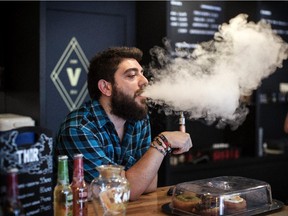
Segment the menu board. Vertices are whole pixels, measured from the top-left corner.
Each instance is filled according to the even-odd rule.
[[[260,18],[265,20],[270,24],[271,24],[272,29],[287,42],[288,40],[288,21],[287,12],[288,2],[283,1],[277,2],[267,2],[263,1],[259,6],[259,8]]]
[[[19,198],[25,210],[26,216],[37,215],[47,216],[53,214],[53,167],[53,160],[52,156],[53,150],[53,139],[51,136],[51,132],[45,129],[38,127],[22,127],[0,133],[0,191],[1,203],[6,196],[6,186],[7,184],[6,179],[7,171],[11,168],[18,168],[18,180]]]
[[[184,1],[172,0],[169,2],[168,9],[167,36],[170,41],[173,48],[186,48],[191,49],[195,48],[196,44],[213,39],[214,33],[218,31],[218,27],[223,23],[225,18],[224,10],[225,2],[205,1]]]
[[[264,20],[271,25],[271,27],[275,33],[279,36],[287,43],[288,41],[288,21],[287,12],[288,2],[286,1],[272,2],[264,1],[258,4],[259,17]],[[277,102],[281,102],[281,94],[277,95],[280,90],[280,82],[287,83],[287,70],[288,64],[287,60],[283,62],[283,67],[276,69],[278,70],[267,79],[263,80],[262,84],[260,88],[264,95],[260,94],[262,98],[266,98],[273,103]],[[283,133],[282,124],[281,122],[281,129],[279,125],[279,132]],[[279,117],[282,119],[285,117]],[[276,96],[276,101],[275,99]],[[262,102],[264,101],[259,101]]]

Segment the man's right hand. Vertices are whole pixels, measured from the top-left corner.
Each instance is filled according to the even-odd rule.
[[[165,136],[171,146],[173,155],[174,154],[181,154],[188,151],[193,146],[192,141],[189,133],[186,133],[178,131],[166,131],[161,133],[161,134]]]

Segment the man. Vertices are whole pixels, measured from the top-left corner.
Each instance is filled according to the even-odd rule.
[[[60,154],[66,154],[71,161],[75,153],[83,153],[84,159],[85,181],[90,182],[99,175],[95,167],[104,164],[116,164],[125,166],[125,175],[130,183],[130,200],[137,200],[141,194],[154,191],[157,187],[157,173],[165,155],[172,150],[172,154],[180,154],[189,150],[192,146],[192,142],[189,134],[178,131],[170,132],[163,132],[151,142],[151,132],[149,118],[147,114],[148,110],[145,96],[140,96],[148,82],[143,73],[143,69],[139,63],[142,57],[142,51],[136,48],[122,47],[110,48],[98,54],[91,60],[88,75],[88,89],[91,100],[87,102],[78,109],[70,112],[61,126],[57,136],[56,151]],[[70,174],[72,171],[72,163],[69,163]]]

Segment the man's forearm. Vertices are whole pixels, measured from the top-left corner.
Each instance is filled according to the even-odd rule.
[[[159,168],[163,160],[164,156],[155,149],[153,148],[149,148],[149,150],[145,153],[141,159],[128,170],[125,172],[126,177],[130,183],[130,189],[131,187],[130,196],[130,200],[137,200],[140,196],[143,193],[155,190],[157,186],[157,176]]]
[[[146,195],[146,193],[150,193],[156,191],[158,182],[158,174],[157,174],[151,183],[144,192]]]

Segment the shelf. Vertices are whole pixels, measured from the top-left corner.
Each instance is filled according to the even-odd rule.
[[[252,157],[242,158],[234,160],[225,160],[221,161],[204,163],[200,164],[185,163],[176,165],[177,166],[171,166],[170,164],[169,169],[170,173],[180,173],[189,171],[193,170],[194,171],[201,170],[201,171],[205,170],[209,170],[215,168],[229,168],[237,166],[254,166],[258,164],[262,165],[266,163],[278,163],[287,161],[288,163],[288,156],[286,155],[268,155],[270,156],[256,157]]]

